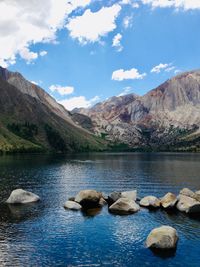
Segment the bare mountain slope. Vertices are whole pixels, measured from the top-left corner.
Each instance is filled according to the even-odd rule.
[[[61,106],[56,101],[40,88],[32,84],[26,80],[19,73],[13,73],[1,68],[0,71],[0,151],[45,151],[68,152],[72,152],[94,150],[100,150],[105,148],[105,142],[96,137],[89,132],[79,126],[73,119],[70,113]]]
[[[94,130],[97,134],[105,136],[108,139],[118,143],[123,143],[135,149],[150,149],[169,150],[173,149],[178,150],[190,150],[199,149],[200,106],[200,70],[183,73],[167,81],[155,89],[142,96],[129,95],[120,97],[115,97],[96,105],[90,109],[82,109],[78,111],[90,117],[92,121]]]

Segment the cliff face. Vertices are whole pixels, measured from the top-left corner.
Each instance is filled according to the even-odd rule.
[[[105,148],[105,143],[97,138],[88,131],[82,128],[67,110],[59,104],[41,88],[27,81],[21,74],[9,72],[9,71],[0,67],[0,152],[9,151],[9,152],[16,151],[45,151],[68,152],[72,152],[94,150],[99,150]]]
[[[200,70],[183,73],[167,81],[155,89],[142,96],[130,95],[118,97],[114,97],[104,102],[100,103],[89,109],[82,109],[78,111],[90,117],[92,121],[94,130],[96,134],[103,135],[108,139],[118,143],[124,143],[133,148],[140,149],[179,150],[199,149],[200,103]]]

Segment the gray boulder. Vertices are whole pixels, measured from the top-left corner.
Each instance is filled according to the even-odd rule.
[[[130,199],[131,200],[136,201],[137,197],[137,190],[132,190],[134,191],[125,191],[121,193],[121,197]]]
[[[157,197],[153,196],[147,196],[143,198],[140,200],[140,206],[146,207],[149,208],[159,208],[160,206],[160,201]]]
[[[177,198],[175,194],[174,196],[174,194],[169,192],[169,193],[166,194],[161,200],[161,206],[166,209],[170,208],[174,208],[177,202]]]
[[[98,192],[94,190],[82,190],[77,194],[75,198],[75,202],[79,203],[83,208],[88,208],[97,207],[99,206],[99,202],[102,197],[102,193]]]
[[[127,198],[120,198],[113,204],[109,207],[109,211],[112,213],[118,214],[121,215],[125,215],[134,213],[140,210],[140,209],[139,205],[132,200],[131,200]]]
[[[146,246],[149,248],[155,249],[166,250],[175,249],[177,245],[178,237],[177,231],[173,227],[167,226],[161,226],[161,227],[153,229],[148,236],[146,242]]]
[[[200,189],[198,192],[197,190],[194,194],[193,198],[198,201],[200,202]]]
[[[191,190],[187,188],[182,189],[179,193],[179,194],[187,196],[193,198],[194,194],[195,193]]]
[[[111,204],[115,202],[119,199],[121,198],[121,192],[115,192],[117,191],[110,193],[108,196],[108,202]]]
[[[25,204],[39,201],[40,199],[41,198],[37,195],[28,191],[26,191],[22,189],[15,189],[17,190],[13,190],[10,195],[6,202],[6,203],[11,204]]]
[[[189,197],[185,195],[181,195],[181,193],[178,197],[177,209],[180,211],[188,213],[200,213],[200,202],[193,198]]]
[[[82,206],[78,203],[77,202],[68,200],[68,201],[65,202],[64,207],[65,209],[76,210],[81,210],[82,208]]]

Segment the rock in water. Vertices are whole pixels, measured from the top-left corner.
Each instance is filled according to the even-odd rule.
[[[75,202],[79,203],[83,208],[88,208],[97,207],[99,206],[99,202],[102,196],[102,193],[98,192],[94,190],[82,190],[77,194],[75,198]]]
[[[7,199],[6,203],[11,204],[24,204],[29,203],[36,202],[40,200],[40,197],[33,193],[26,191],[22,189],[17,189],[12,191],[9,198]]]
[[[187,196],[193,198],[194,194],[195,193],[191,190],[187,188],[185,188],[181,190],[179,194]]]
[[[99,205],[102,207],[106,205],[107,205],[107,201],[102,197],[99,202]]]
[[[188,213],[200,213],[200,202],[193,198],[189,197],[185,195],[181,195],[181,193],[178,197],[177,209],[180,211]]]
[[[68,200],[68,201],[65,202],[64,207],[64,208],[72,210],[81,210],[82,208],[82,206],[78,203],[77,202]]]
[[[161,226],[161,227],[153,229],[148,236],[146,241],[146,245],[148,248],[165,250],[176,249],[178,238],[177,230],[172,227],[168,226]]]
[[[121,197],[130,199],[131,200],[136,201],[137,197],[137,190],[132,190],[134,191],[126,191],[121,193]]]
[[[194,197],[193,198],[198,201],[200,202],[200,189],[198,192],[197,190],[194,194]]]
[[[151,208],[159,208],[160,206],[160,201],[157,197],[153,196],[147,196],[145,197],[140,200],[140,206]]]
[[[174,208],[177,202],[177,198],[175,194],[174,196],[174,194],[169,192],[169,193],[166,194],[161,200],[161,206],[166,209],[170,208]]]
[[[118,214],[121,215],[125,215],[134,213],[140,210],[140,208],[138,204],[131,200],[127,198],[120,198],[113,204],[109,207],[109,211],[112,213]]]
[[[121,192],[111,192],[113,193],[109,194],[108,198],[108,202],[109,204],[113,204],[115,202],[119,199],[121,198]]]

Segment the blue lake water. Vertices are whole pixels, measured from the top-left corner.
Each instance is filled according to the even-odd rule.
[[[102,210],[86,214],[79,212],[66,211],[63,207],[65,201],[82,189],[95,189],[107,193],[114,191],[119,191],[137,189],[140,197],[147,195],[154,195],[160,197],[169,192],[177,193],[184,187],[188,187],[194,190],[200,190],[200,154],[141,153],[128,153],[112,154],[105,153],[99,154],[64,156],[25,155],[5,156],[0,157],[0,266],[30,267],[59,266],[79,266],[83,267],[92,266],[96,267],[101,266],[131,267],[150,266],[189,266],[193,267],[200,266],[199,260],[200,254],[200,218],[191,218],[181,213],[171,214],[161,210],[151,211],[144,209],[135,214],[127,216],[119,216],[110,214],[105,206]],[[180,237],[176,253],[170,257],[163,257],[156,255],[145,247],[145,239],[151,230],[163,224],[172,226],[176,228]],[[35,204],[22,206],[9,206],[4,203],[12,190],[17,188],[22,188],[33,192],[41,196],[41,201]]]

